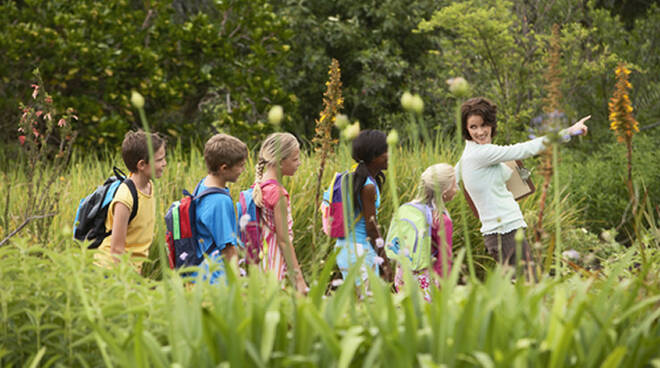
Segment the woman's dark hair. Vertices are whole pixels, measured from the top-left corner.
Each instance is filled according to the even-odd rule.
[[[357,210],[361,210],[361,205],[359,199],[360,193],[362,188],[370,174],[367,165],[373,160],[387,151],[388,148],[385,134],[378,130],[362,130],[352,143],[352,157],[358,164],[353,176],[353,207]],[[385,175],[381,172],[374,178],[380,190],[385,180]]]
[[[497,124],[496,120],[497,106],[489,100],[483,97],[475,97],[464,102],[461,107],[461,112],[462,134],[464,139],[469,140],[473,140],[467,128],[467,121],[470,116],[475,115],[481,116],[485,124],[492,128],[491,137],[495,137]]]

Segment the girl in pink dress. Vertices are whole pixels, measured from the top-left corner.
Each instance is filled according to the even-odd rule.
[[[302,293],[306,293],[308,289],[299,266],[293,245],[293,223],[291,211],[289,194],[279,181],[282,176],[293,176],[300,165],[300,150],[298,140],[291,133],[273,133],[266,138],[260,150],[256,167],[256,180],[253,193],[253,200],[259,208],[262,239],[261,259],[260,263],[263,270],[275,273],[279,280],[283,280],[287,273],[287,268],[292,270],[294,275],[293,279],[297,290]]]
[[[433,218],[431,243],[432,261],[433,270],[438,276],[443,277],[447,276],[451,270],[452,258],[452,245],[453,223],[444,204],[453,199],[457,190],[455,170],[451,165],[443,163],[430,166],[423,172],[418,196],[414,202],[428,206],[432,209]],[[426,300],[431,301],[430,288],[432,281],[429,269],[413,271]],[[403,270],[399,264],[396,270],[394,282],[396,290],[399,291],[403,285]]]

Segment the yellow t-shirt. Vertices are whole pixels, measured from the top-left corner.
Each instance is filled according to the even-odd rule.
[[[139,271],[143,262],[148,256],[149,250],[154,236],[155,216],[155,199],[153,191],[153,182],[149,181],[152,189],[152,194],[148,195],[142,192],[138,188],[138,209],[135,217],[128,224],[126,237],[125,252],[130,253],[132,262],[136,269]],[[116,203],[121,203],[128,207],[130,213],[133,207],[133,198],[127,185],[122,183],[118,188],[116,194],[109,207],[105,223],[106,231],[111,231],[114,218],[114,207]],[[103,240],[95,255],[96,263],[101,266],[109,267],[113,263],[111,252],[111,242],[112,234]]]

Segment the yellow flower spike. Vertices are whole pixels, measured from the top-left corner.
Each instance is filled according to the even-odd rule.
[[[630,148],[632,137],[638,130],[638,124],[632,114],[634,110],[630,100],[629,91],[633,86],[628,79],[630,71],[625,65],[620,63],[615,70],[617,80],[613,96],[608,103],[610,125],[610,129],[614,131],[617,136],[618,141],[626,144]]]

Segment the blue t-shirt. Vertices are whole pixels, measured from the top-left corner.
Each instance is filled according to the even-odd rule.
[[[366,222],[364,216],[361,216],[359,220],[356,224],[354,230],[356,243],[371,245],[367,240]],[[368,177],[363,186],[363,187],[370,184],[374,186],[376,190],[376,197],[375,206],[376,218],[378,213],[378,209],[380,205],[381,198],[379,189],[377,184],[373,178]],[[336,244],[338,246],[342,246],[346,244],[346,238],[338,238]],[[350,244],[352,244],[353,238],[353,234],[349,229],[349,234],[347,238],[350,240]],[[354,219],[361,213],[357,210],[354,215]],[[361,209],[362,205],[361,198],[358,198],[359,203]]]
[[[213,193],[196,200],[196,226],[198,242],[198,256],[201,256],[203,252],[208,254],[209,248],[215,243],[218,251],[222,251],[228,244],[237,245],[237,225],[236,214],[232,198],[229,195],[229,191],[225,188],[227,195],[220,193]],[[201,193],[208,188],[202,181],[197,191],[194,195]]]

